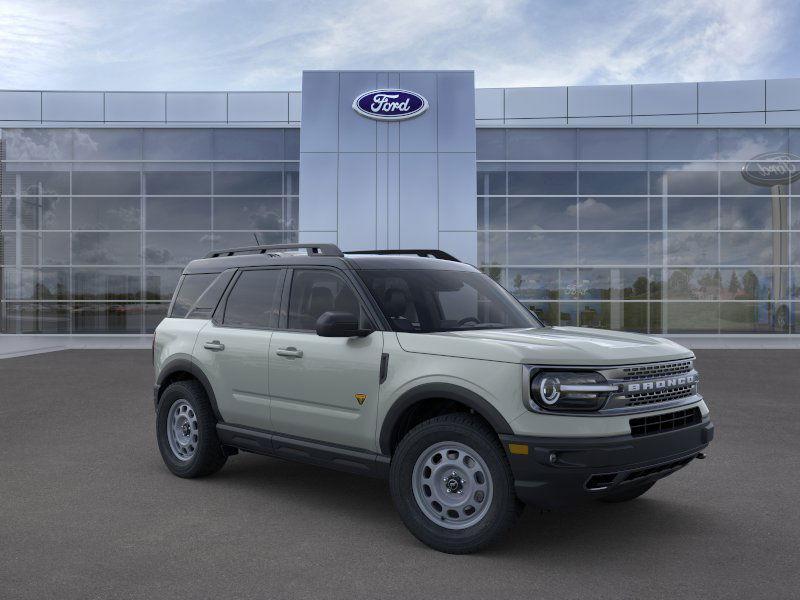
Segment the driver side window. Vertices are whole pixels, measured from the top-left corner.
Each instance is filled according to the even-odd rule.
[[[308,269],[296,269],[292,278],[289,301],[287,328],[291,330],[314,330],[318,319],[323,313],[331,311],[351,313],[358,317],[361,328],[369,326],[369,322],[358,298],[355,293],[343,277],[332,271]]]

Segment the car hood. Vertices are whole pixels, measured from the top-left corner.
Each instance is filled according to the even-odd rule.
[[[564,365],[595,365],[599,366],[629,364],[680,359],[694,356],[691,351],[667,339],[637,334],[588,328],[568,327],[542,327],[544,328],[481,330],[435,333],[397,333],[398,340],[403,349],[410,352],[525,364]]]

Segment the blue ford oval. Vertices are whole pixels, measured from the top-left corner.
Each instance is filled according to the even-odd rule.
[[[381,89],[366,92],[357,97],[353,103],[353,110],[366,117],[379,120],[391,121],[407,119],[422,114],[428,107],[428,101],[422,96],[410,91],[398,89]]]

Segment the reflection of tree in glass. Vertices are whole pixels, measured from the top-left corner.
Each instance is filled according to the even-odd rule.
[[[517,273],[514,278],[514,288],[518,290],[521,288],[523,279],[521,274]]]
[[[501,283],[502,275],[502,269],[498,266],[490,265],[486,265],[481,267],[481,271],[498,283]]]
[[[756,299],[758,295],[759,282],[758,278],[753,271],[749,270],[744,274],[742,279],[743,285],[743,294],[746,299]]]
[[[728,292],[730,293],[731,297],[735,298],[738,293],[741,289],[741,285],[738,277],[736,271],[733,271],[728,286]]]
[[[626,290],[626,295],[632,298],[637,299],[646,299],[647,294],[648,282],[647,278],[644,276],[639,276],[633,283],[631,291]]]

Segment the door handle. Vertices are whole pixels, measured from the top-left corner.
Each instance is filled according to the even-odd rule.
[[[303,351],[291,346],[286,348],[280,348],[276,350],[276,355],[280,356],[292,358],[303,358]]]
[[[215,351],[221,351],[225,349],[225,345],[217,340],[212,341],[204,342],[204,348]]]

